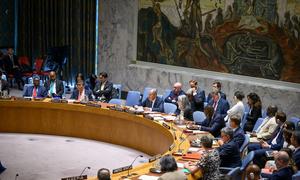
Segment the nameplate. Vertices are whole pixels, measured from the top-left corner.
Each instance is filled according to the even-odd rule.
[[[174,143],[169,147],[169,151],[172,151],[174,149],[175,145],[175,143]]]
[[[132,169],[132,165],[129,166],[121,167],[113,170],[112,173],[114,174],[124,171]]]
[[[163,124],[163,128],[164,127],[168,129],[171,129],[171,127],[167,124],[163,122],[162,126]]]
[[[163,155],[159,154],[154,156],[150,158],[149,159],[149,163],[150,163],[162,157],[162,156]]]
[[[100,104],[92,103],[90,102],[85,105],[87,106],[100,108],[102,106]]]
[[[83,180],[87,179],[87,175],[83,175],[79,176],[75,176],[71,177],[61,178],[61,180]]]

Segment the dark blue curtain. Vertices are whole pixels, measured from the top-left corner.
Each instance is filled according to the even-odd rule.
[[[52,47],[65,46],[69,46],[69,58],[64,68],[63,79],[70,82],[79,71],[86,76],[94,72],[95,66],[95,50],[96,0],[18,0],[18,55],[25,55],[30,57],[33,59],[37,57],[43,57],[47,54],[47,50]]]

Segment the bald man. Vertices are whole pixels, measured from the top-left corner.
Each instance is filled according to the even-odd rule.
[[[64,89],[63,82],[57,79],[56,77],[56,73],[53,71],[52,70],[49,74],[49,80],[45,82],[44,86],[46,89],[48,93],[48,97],[58,97],[62,98],[63,92],[64,94]]]
[[[163,112],[163,102],[162,98],[158,97],[157,96],[157,90],[155,89],[151,89],[146,100],[144,100],[141,104],[141,106],[143,106],[145,110],[161,112]]]
[[[185,95],[185,93],[182,89],[182,84],[180,82],[176,82],[173,86],[173,90],[170,93],[168,97],[166,97],[165,102],[170,103],[172,103],[178,106],[177,102],[178,100],[178,96],[183,95]]]
[[[290,159],[288,153],[284,151],[279,151],[279,152],[275,154],[275,162],[277,169],[277,171],[274,171],[270,178],[272,180],[291,180],[294,173],[292,167],[289,166],[289,163]]]

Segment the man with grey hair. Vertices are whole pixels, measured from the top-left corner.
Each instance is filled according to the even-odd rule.
[[[228,127],[224,127],[221,131],[221,138],[224,144],[218,148],[219,153],[221,161],[220,167],[237,167],[241,166],[241,159],[238,145],[233,139],[233,137],[234,133],[232,128]]]
[[[289,163],[290,159],[288,153],[284,151],[279,151],[279,152],[275,154],[275,163],[277,168],[277,172],[276,170],[271,176],[270,179],[274,180],[277,179],[286,179],[284,180],[292,179],[292,175],[294,174],[292,167],[289,166]]]
[[[152,111],[163,112],[163,102],[162,98],[158,97],[157,94],[157,90],[155,89],[151,89],[149,92],[147,99],[142,102],[141,105],[142,106],[143,106],[145,110]]]

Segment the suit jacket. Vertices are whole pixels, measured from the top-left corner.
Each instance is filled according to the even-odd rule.
[[[196,111],[202,111],[202,113],[204,109],[205,95],[205,91],[198,88],[196,91],[196,93],[197,94],[193,95],[193,98],[191,102],[190,101],[191,105],[191,108],[193,112]]]
[[[250,133],[253,129],[256,122],[258,118],[262,117],[261,111],[261,107],[258,107],[254,106],[251,111],[246,118],[247,118],[247,120],[244,127],[244,131],[249,131]]]
[[[173,90],[172,90],[169,95],[165,98],[165,102],[169,103],[173,103],[173,104],[177,105],[178,97],[178,96],[183,95],[185,95],[185,93],[182,89],[178,94],[175,94]],[[173,100],[177,101],[175,103],[171,101]]]
[[[245,139],[245,135],[243,129],[240,127],[238,127],[234,132],[233,136],[233,140],[237,143],[239,148],[241,147]]]
[[[9,94],[9,86],[8,82],[2,79],[0,79],[0,80],[2,84],[1,91],[7,90]]]
[[[85,90],[85,95],[88,96],[89,101],[92,101],[93,100],[92,96],[92,92],[89,88],[85,88],[84,92]],[[79,92],[77,88],[75,89],[74,89],[70,98],[70,99],[74,99],[77,100],[78,98]]]
[[[261,138],[265,140],[269,140],[276,129],[278,125],[276,122],[276,121],[275,117],[271,117],[273,118],[266,117],[262,124],[261,123],[261,127],[260,129],[257,133],[257,138]],[[269,119],[266,119],[267,118]]]
[[[62,81],[57,79],[55,80],[56,86],[56,94],[55,96],[63,97],[62,96],[64,92],[64,86]],[[48,93],[50,89],[50,84],[51,84],[50,80],[49,80],[45,82],[44,86],[46,89]]]
[[[293,159],[295,163],[298,170],[299,172],[300,168],[300,149],[297,149],[293,154]]]
[[[94,89],[93,92],[96,98],[101,97],[102,95],[104,96],[106,100],[104,101],[108,102],[112,97],[113,85],[114,84],[108,81],[107,80],[104,86],[104,90],[101,91],[101,86],[102,84],[100,80],[99,82],[96,83],[98,84],[96,84]]]
[[[221,91],[218,93],[220,93],[220,97],[226,100],[226,94]],[[209,93],[207,98],[207,102],[210,102],[212,98],[212,97],[211,93]]]
[[[228,111],[230,106],[229,105],[228,101],[226,99],[220,98],[218,102],[217,107],[214,113],[220,114],[223,119],[227,116],[227,111]],[[209,103],[210,106],[213,106],[214,103],[213,98]]]
[[[273,135],[274,135],[276,136],[266,142],[270,145],[271,145],[271,149],[274,150],[278,150],[278,151],[283,147],[284,141],[283,132],[283,128],[277,127],[276,132],[275,130]],[[276,144],[272,144],[273,139],[276,138],[276,137],[278,133],[279,133],[279,134],[276,140]]]
[[[279,170],[274,172],[270,178],[270,180],[292,180],[292,176],[294,173],[292,168],[288,166],[289,167],[287,167],[280,169]]]
[[[10,57],[8,56],[10,55],[5,55],[3,59],[4,69],[7,73],[12,73],[13,68],[13,62],[15,64],[14,65],[20,67],[19,60],[18,62],[18,57],[15,55],[13,55],[13,60],[14,62],[11,61]]]
[[[37,97],[42,98],[46,97],[47,95],[47,91],[46,91],[45,87],[41,86],[38,86],[37,89]],[[23,95],[23,97],[32,97],[33,93],[34,86],[29,86],[26,90]]]
[[[220,114],[215,114],[214,116],[213,114],[212,120],[211,120],[207,118],[202,122],[201,123],[197,123],[198,125],[202,125],[201,126],[200,130],[203,131],[207,131],[211,133],[214,137],[216,137],[220,136],[220,131],[224,126],[225,128],[225,123],[223,118],[222,118]]]
[[[141,103],[141,106],[145,107],[152,108],[152,112],[153,111],[161,112],[165,111],[163,109],[163,103],[164,103],[162,99],[163,98],[157,97],[156,98],[156,99],[154,103],[153,107],[152,107],[152,103],[148,98]]]
[[[162,176],[160,176],[158,180],[187,180],[187,176],[184,174],[182,170],[176,170],[178,171],[168,172],[164,173]]]
[[[226,143],[220,147],[218,149],[221,161],[220,167],[240,167],[242,163],[241,162],[240,154],[238,145],[233,139]]]

